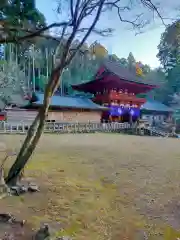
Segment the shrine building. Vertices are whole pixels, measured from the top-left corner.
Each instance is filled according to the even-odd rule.
[[[145,77],[137,75],[137,68],[134,72],[122,67],[116,62],[105,61],[99,69],[93,80],[86,83],[81,84],[72,86],[74,90],[81,91],[81,92],[90,93],[94,95],[93,101],[97,104],[107,107],[108,110],[102,112],[101,121],[112,121],[123,122],[136,121],[140,116],[140,109],[142,105],[146,102],[146,98],[141,98],[136,95],[146,93],[158,87],[157,85],[152,83],[152,81],[148,81]]]

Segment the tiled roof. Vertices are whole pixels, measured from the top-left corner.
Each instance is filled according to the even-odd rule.
[[[147,100],[147,102],[140,108],[143,110],[155,111],[168,112],[173,112],[173,109],[167,106],[160,102],[153,100]]]
[[[147,79],[144,77],[137,76],[135,71],[131,71],[127,68],[126,67],[122,67],[118,62],[114,62],[107,60],[106,59],[103,63],[106,69],[118,76],[118,77],[122,79],[130,82],[134,82],[142,84],[155,86],[158,84],[156,83],[155,83],[151,80]]]
[[[106,109],[106,108],[94,103],[93,101],[87,98],[83,97],[75,97],[65,96],[54,95],[51,99],[51,104],[50,106],[66,108],[75,108],[86,109],[97,110],[101,110]],[[33,105],[41,105],[43,104],[44,94],[38,93],[36,93],[36,95],[38,99],[38,101],[34,102]]]

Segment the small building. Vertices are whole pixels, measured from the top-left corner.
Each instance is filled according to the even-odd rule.
[[[6,106],[5,102],[0,99],[0,121],[6,121],[7,113],[7,112],[15,107],[17,108],[15,109],[20,109],[21,107],[26,105],[29,101],[30,100],[26,100],[26,96],[24,97],[23,95],[15,93],[14,93],[10,96],[10,100],[8,100],[8,106]]]
[[[6,117],[6,113],[2,111],[0,111],[0,121],[5,121]]]
[[[90,99],[83,97],[74,97],[55,95],[51,97],[51,102],[47,120],[51,121],[64,122],[90,122],[88,121],[100,122],[101,117],[102,113],[106,108],[97,104],[96,104]],[[21,121],[26,122],[32,122],[36,116],[39,108],[43,104],[44,94],[36,93],[33,97],[33,101],[31,101],[26,105],[20,108],[12,108],[7,111],[7,121],[16,123]]]
[[[162,122],[171,119],[174,111],[173,109],[160,102],[153,100],[147,100],[147,102],[143,105],[141,107],[141,118],[147,120],[151,123],[152,123],[153,119],[156,122]]]
[[[102,112],[102,121],[114,121],[123,122],[136,121],[140,116],[140,108],[146,101],[146,99],[137,97],[138,94],[145,93],[157,87],[158,86],[151,81],[149,81],[142,76],[137,75],[136,70],[133,72],[126,68],[121,67],[119,63],[109,61],[105,61],[98,71],[96,75],[94,80],[89,82],[77,85],[72,86],[75,90],[93,94],[94,96],[94,102],[103,106],[108,107],[108,110]]]

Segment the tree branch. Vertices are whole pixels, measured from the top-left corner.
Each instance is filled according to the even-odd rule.
[[[74,4],[73,0],[70,0],[70,10],[72,20],[74,16],[74,12],[73,8]]]
[[[78,51],[83,45],[90,34],[96,25],[98,21],[103,7],[105,0],[101,0],[100,4],[98,8],[97,13],[94,19],[94,20],[88,30],[84,37],[78,46],[77,45],[76,51],[73,52],[65,63],[66,66],[70,64],[71,61]]]
[[[53,28],[63,27],[68,24],[68,26],[74,27],[77,30],[81,23],[83,19],[89,15],[91,15],[94,10],[100,5],[102,1],[101,0],[97,1],[87,0],[77,0],[76,2],[75,9],[73,9],[74,5],[74,0],[70,0],[70,1],[71,22],[67,22],[53,23],[43,28],[39,29],[35,29],[34,31],[29,29],[21,29],[10,26],[8,28],[8,23],[5,21],[1,21],[1,36],[3,36],[3,32],[8,34],[8,35],[12,32],[23,32],[28,34],[23,35],[25,36],[7,36],[0,38],[0,44],[7,43],[17,43],[25,41],[35,37],[40,37],[48,39],[52,39],[58,42],[58,38],[52,36],[47,34],[43,34],[44,32],[49,30]],[[131,24],[135,28],[141,28],[148,24],[148,21],[141,21],[140,18],[142,14],[138,15],[136,19],[134,20],[128,20],[123,18],[121,14],[122,12],[126,10],[130,11],[132,9],[128,6],[119,6],[120,0],[117,0],[113,1],[104,1],[104,7],[103,5],[104,9],[106,6],[111,9],[115,8],[117,11],[120,21],[123,22]],[[161,20],[164,25],[166,26],[164,19],[161,15],[157,7],[153,4],[151,0],[141,0],[141,3],[146,7],[150,9],[155,12]],[[96,30],[93,31],[96,33]]]
[[[74,14],[74,19],[72,19],[76,22],[77,22],[78,14],[79,10],[80,0],[76,0],[76,4]],[[77,24],[79,24],[78,22]]]
[[[104,37],[110,36],[114,30],[112,28],[102,29],[104,30],[96,29],[95,28],[91,31],[94,33]],[[81,28],[76,32],[87,32],[89,29],[90,28]]]
[[[35,32],[31,30],[27,29],[23,29],[14,27],[10,27],[12,28],[4,29],[4,33],[5,32],[7,31],[12,33],[13,32],[15,33],[19,31],[20,32],[24,33],[25,34],[34,34]],[[56,41],[58,42],[60,41],[58,37],[55,37],[51,35],[46,34],[42,33],[44,34],[41,33],[40,35],[36,35],[38,36],[36,37],[43,38]],[[7,41],[5,42],[8,43],[12,43],[8,41],[9,37],[7,40],[5,38],[1,40],[0,38],[0,42],[2,45],[3,41]],[[32,39],[30,36],[27,40]],[[16,41],[18,41],[19,42],[17,38]]]
[[[121,14],[121,12],[125,10],[126,8],[126,10],[130,10],[131,9],[127,6],[123,7],[123,8],[119,6],[118,7],[118,3],[121,1],[118,0],[114,2],[111,2],[105,3],[112,8],[116,9],[117,11],[118,16],[121,22],[127,23],[132,25],[134,28],[138,28],[138,29],[142,27],[144,27],[145,23],[142,21],[140,21],[140,17],[143,15],[141,14],[137,16],[136,15],[136,19],[130,20],[124,19]]]
[[[46,31],[51,30],[49,29],[63,27],[69,25],[69,26],[71,25],[70,22],[62,22],[60,23],[53,23],[43,28],[35,30],[36,31],[31,31],[27,29],[22,29],[22,30],[18,28],[8,27],[10,28],[3,26],[0,30],[3,31],[3,28],[5,33],[10,29],[10,31],[16,32],[21,31],[30,33],[24,36],[19,36],[21,37],[15,36],[7,38],[0,39],[0,44],[7,43],[17,43],[22,42],[26,40],[28,40],[35,37],[39,37],[51,38],[51,36],[45,35],[43,36],[42,34]]]
[[[153,4],[151,0],[141,0],[142,4],[150,9],[150,10],[154,11],[161,20],[164,26],[167,26],[167,24],[165,24],[164,19],[161,15],[157,7]]]

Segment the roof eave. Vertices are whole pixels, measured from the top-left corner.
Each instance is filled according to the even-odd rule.
[[[78,109],[93,110],[100,111],[104,110],[108,110],[108,108],[104,107],[99,106],[101,107],[91,107],[93,108],[89,107],[83,107],[69,106],[64,106],[54,105],[50,105],[50,107],[55,107],[61,109],[69,108],[72,109]],[[39,107],[43,105],[44,104],[37,103],[33,103],[27,106],[37,106],[35,107],[39,106]]]
[[[170,109],[169,110],[165,110],[159,109],[160,110],[155,109],[141,108],[141,110],[150,111],[154,112],[152,111],[156,112],[166,112],[167,113],[172,112],[173,114],[174,110]]]

